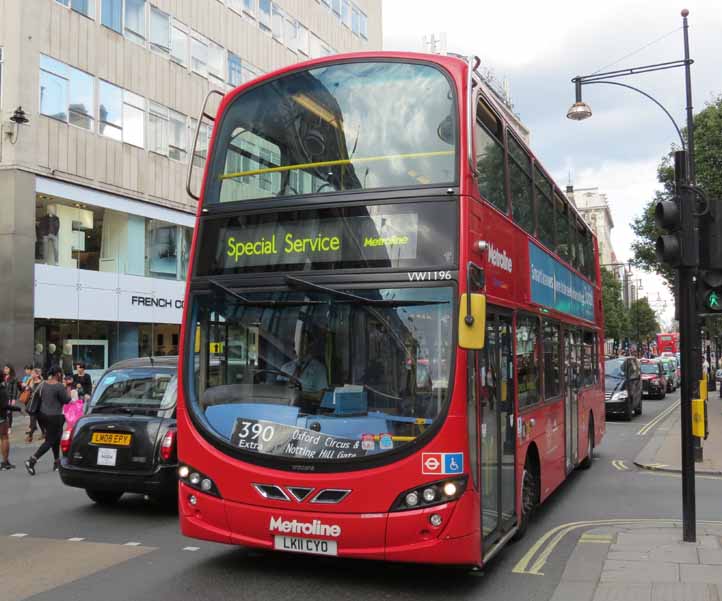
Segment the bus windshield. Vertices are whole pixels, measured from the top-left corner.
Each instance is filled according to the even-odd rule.
[[[347,460],[383,453],[411,443],[428,431],[443,412],[449,398],[449,378],[451,361],[452,291],[450,287],[359,290],[353,291],[312,286],[307,289],[238,295],[224,288],[196,298],[192,309],[196,325],[193,353],[196,375],[190,383],[189,404],[201,428],[237,448],[248,452],[317,462]]]
[[[428,65],[386,61],[382,62],[350,62],[291,73],[253,87],[232,102],[223,115],[204,201],[207,204],[353,190],[452,184],[456,181],[455,169],[458,133],[455,95],[448,79],[439,69]]]

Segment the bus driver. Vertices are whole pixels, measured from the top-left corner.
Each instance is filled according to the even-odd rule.
[[[304,392],[319,393],[328,387],[326,368],[322,360],[325,340],[323,336],[312,336],[306,332],[299,352],[294,352],[295,357],[279,369],[300,381]],[[280,382],[286,379],[279,376]]]

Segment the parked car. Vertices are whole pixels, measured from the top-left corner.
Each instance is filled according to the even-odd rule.
[[[667,389],[667,382],[665,366],[661,360],[657,359],[644,359],[640,361],[642,385],[642,392],[643,396],[655,396],[661,399],[665,398]]]
[[[676,360],[672,357],[667,357],[660,360],[664,366],[667,383],[666,388],[666,392],[671,393],[675,391],[679,384],[677,377],[677,367]]]
[[[636,357],[619,357],[605,361],[605,407],[606,415],[621,415],[628,421],[632,419],[633,414],[641,415],[642,411],[642,391],[640,363]]]
[[[128,359],[115,364],[106,371],[96,385],[85,415],[78,421],[73,429],[65,432],[61,444],[64,455],[60,467],[60,477],[64,484],[85,489],[87,496],[98,504],[113,504],[126,492],[145,494],[160,500],[173,502],[177,495],[176,409],[178,357]]]

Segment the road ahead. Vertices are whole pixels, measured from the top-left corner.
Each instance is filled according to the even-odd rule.
[[[126,495],[115,508],[101,508],[92,504],[81,491],[64,487],[45,458],[35,479],[28,476],[20,465],[33,449],[15,448],[14,455],[18,470],[0,473],[0,579],[3,601],[26,599],[56,601],[82,601],[263,599],[267,601],[295,599],[428,599],[449,598],[504,601],[549,600],[576,541],[588,525],[561,525],[602,520],[681,518],[681,482],[677,475],[639,471],[632,462],[655,427],[642,428],[679,397],[676,393],[661,401],[645,401],[643,415],[630,422],[609,422],[606,436],[591,470],[578,472],[540,509],[524,540],[508,547],[481,573],[258,552],[190,540],[180,536],[174,513],[144,501],[142,497]],[[697,519],[722,519],[718,502],[722,491],[722,479],[697,478]],[[543,536],[556,527],[555,536]]]

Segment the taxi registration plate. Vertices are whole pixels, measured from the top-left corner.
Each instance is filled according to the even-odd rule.
[[[98,444],[120,446],[130,446],[132,438],[131,434],[108,432],[93,432],[91,438],[91,443]]]
[[[330,540],[311,539],[276,535],[274,538],[274,549],[291,552],[337,556],[337,542]]]

